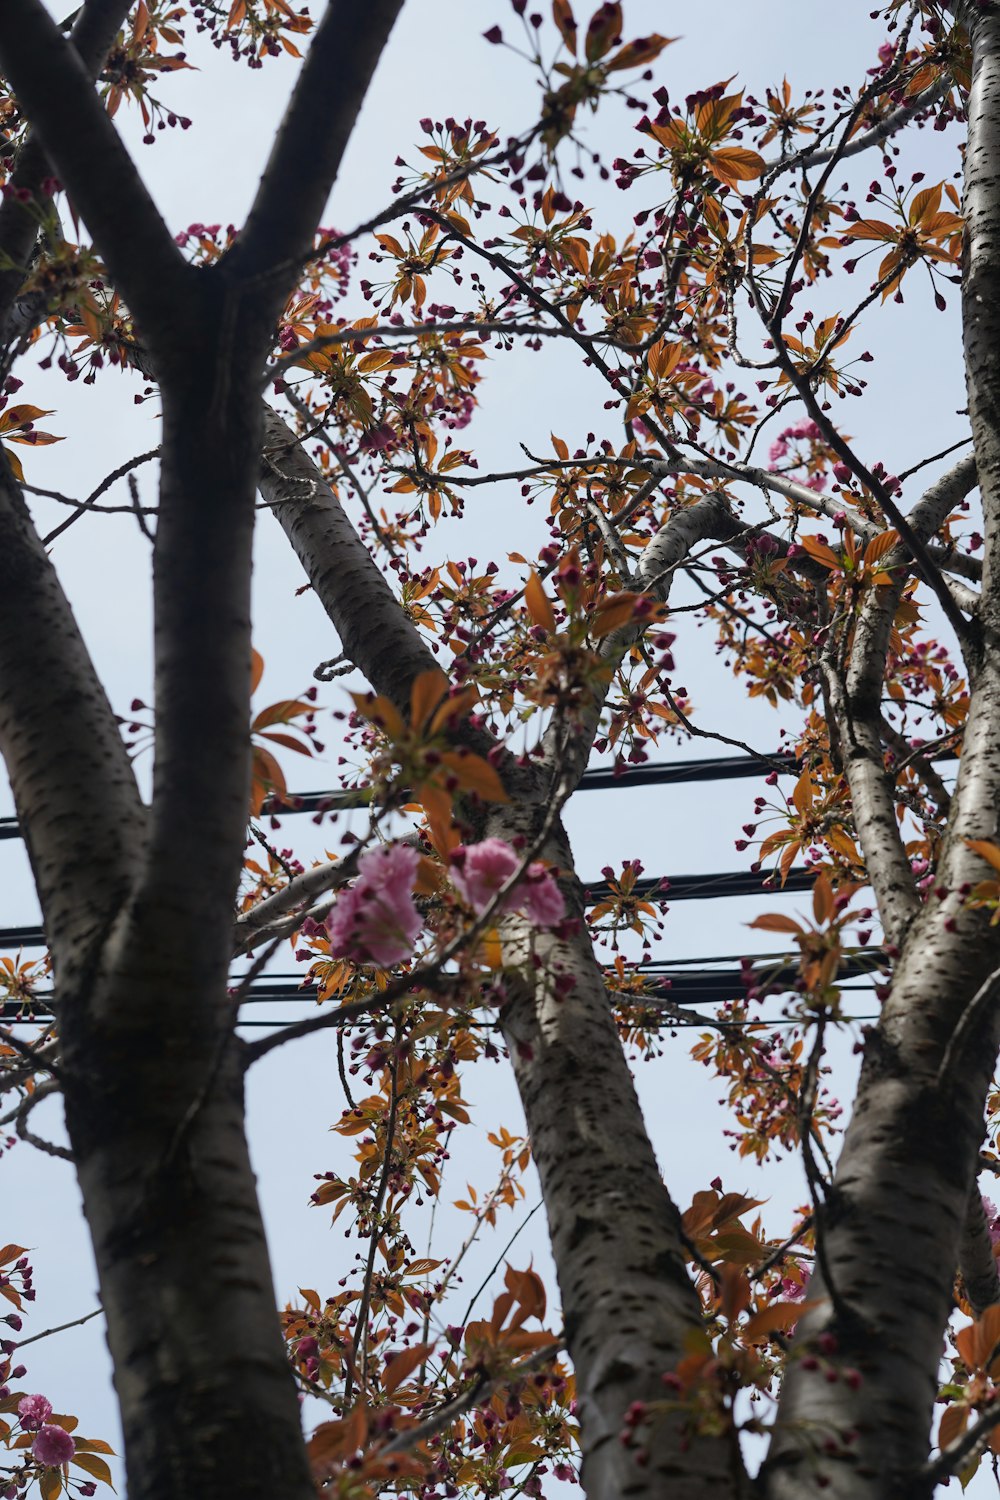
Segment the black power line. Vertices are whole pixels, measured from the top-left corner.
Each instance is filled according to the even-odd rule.
[[[578,789],[582,791],[655,785],[671,785],[692,782],[735,779],[767,774],[778,767],[790,773],[796,769],[795,758],[784,752],[777,752],[772,758],[749,755],[695,759],[675,762],[595,768],[584,772]],[[287,801],[268,800],[261,811],[265,814],[285,816],[342,809],[358,805],[358,793],[327,790],[290,794]],[[16,817],[0,818],[0,841],[22,837]]]
[[[782,885],[771,870],[680,875],[667,877],[641,877],[635,881],[630,894],[632,898],[647,901],[663,900],[668,904],[679,901],[757,895],[764,893],[799,892],[811,889],[815,876],[813,871],[805,867],[792,867]],[[0,947],[44,947],[46,942],[43,928],[37,924],[0,929]],[[606,880],[588,883],[585,888],[589,906],[613,897],[612,888]]]
[[[768,992],[783,993],[793,988],[799,976],[799,968],[784,955],[766,955],[743,966],[723,968],[689,967],[691,960],[644,964],[629,971],[647,981],[643,995],[624,995],[639,1005],[657,1006],[663,1002],[681,1006],[709,1006],[744,999],[751,988],[760,996]],[[314,1002],[319,998],[316,985],[304,985],[296,974],[279,974],[261,978],[249,984],[243,1003],[281,1005]],[[886,960],[880,949],[845,954],[838,975],[838,983],[874,977]],[[32,1018],[39,1023],[51,1020],[51,992],[38,992]],[[0,1007],[0,1020],[9,1023],[18,1019],[22,1008],[17,1002],[7,1002]]]
[[[663,999],[677,1005],[716,1005],[745,995],[748,985],[790,989],[798,973],[794,966],[781,958],[768,969],[695,967],[692,960],[646,965],[640,972],[653,981],[649,988],[650,1004]],[[667,763],[597,768],[583,773],[580,790],[597,790],[656,785],[669,785],[762,776],[780,767],[790,773],[797,769],[795,759],[783,751],[770,758],[749,755],[695,759]],[[810,890],[814,873],[805,867],[794,867],[780,884],[772,871],[745,871],[638,878],[629,892],[631,899],[668,902]],[[247,1001],[281,1003],[315,1000],[316,989],[302,987],[294,976],[268,976],[254,983],[248,991]],[[356,794],[325,791],[298,793],[286,805],[265,804],[264,811],[284,815],[331,810],[356,805]],[[45,933],[39,925],[0,929],[0,947],[45,947]],[[841,974],[848,979],[872,973],[883,959],[879,949],[848,958]],[[593,905],[613,897],[610,882],[603,880],[585,886],[588,903]],[[0,840],[21,837],[16,818],[0,819]],[[18,1007],[9,1003],[0,1006],[0,1019],[17,1021]],[[49,1019],[48,1015],[36,1012],[37,1020]]]

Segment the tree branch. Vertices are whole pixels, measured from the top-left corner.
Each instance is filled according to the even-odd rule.
[[[730,539],[742,529],[730,511],[726,497],[721,491],[715,491],[691,505],[675,510],[644,551],[639,566],[639,580],[645,592],[662,602],[668,598],[675,570],[696,544],[707,539]],[[577,712],[569,740],[558,720],[547,729],[542,741],[544,754],[541,764],[558,777],[563,798],[576,785],[586,766],[611,680],[610,674],[603,688],[593,688],[588,701]],[[624,626],[607,636],[601,643],[600,656],[615,668],[646,627],[640,621]]]
[[[878,124],[848,140],[845,144],[826,147],[816,145],[788,153],[765,164],[764,174],[775,174],[793,168],[807,168],[828,163],[832,160],[841,161],[881,144],[922,111],[928,108],[952,86],[951,78],[943,78],[925,90],[908,103],[891,110]]]
[[[274,936],[271,925],[297,907],[302,907],[356,877],[360,850],[354,850],[342,860],[325,862],[295,877],[285,887],[259,902],[238,918],[236,923],[235,946],[237,952],[245,952],[262,938]],[[303,918],[297,913],[286,930],[294,931]]]
[[[284,420],[268,406],[264,408],[265,439],[260,479],[260,491],[292,544],[316,593],[338,633],[344,654],[355,664],[374,688],[404,710],[408,709],[411,684],[419,673],[438,667],[435,658],[407,616],[355,530],[331,488]]]
[[[345,149],[371,80],[403,0],[329,0],[298,77],[243,231],[225,262],[241,281],[273,278],[272,299],[275,313],[312,245],[314,232],[336,178]]]
[[[0,461],[0,752],[5,760],[52,948],[60,991],[64,992],[124,900],[137,867],[145,833],[145,818],[132,769],[112,712],[57,577],[34,528],[7,463]],[[80,786],[88,790],[81,805]]]
[[[19,152],[11,182],[15,190],[27,190],[35,201],[29,206],[20,201],[17,192],[5,196],[0,204],[0,251],[9,268],[0,270],[0,327],[4,323],[22,284],[32,249],[38,236],[37,209],[49,201],[40,186],[51,170],[44,148],[35,134],[30,131]],[[85,0],[70,34],[70,42],[75,48],[90,79],[98,75],[110,48],[128,13],[133,0]]]
[[[84,1324],[103,1313],[104,1309],[99,1307],[84,1315],[61,1325],[60,1324],[17,1342],[17,1349],[19,1350],[38,1341]]]
[[[975,1182],[968,1198],[968,1205],[962,1229],[959,1251],[959,1264],[967,1300],[976,1319],[981,1317],[986,1308],[1000,1300],[1000,1278],[989,1233],[982,1196]]]
[[[86,65],[38,0],[6,0],[0,12],[0,67],[9,79],[48,156],[94,238],[115,284],[152,340],[168,347],[177,337],[178,313],[185,301],[177,295],[197,274],[184,260],[95,91]]]

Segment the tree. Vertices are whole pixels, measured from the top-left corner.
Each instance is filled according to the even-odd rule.
[[[101,686],[29,506],[33,489],[9,446],[0,473],[0,741],[45,920],[56,1023],[35,1042],[5,1028],[2,1085],[26,1141],[35,1102],[59,1091],[97,1261],[133,1497],[475,1492],[568,1477],[578,1416],[582,1484],[592,1500],[623,1494],[916,1497],[996,1451],[1000,1285],[977,1173],[991,1167],[999,968],[1000,550],[1000,205],[995,174],[1000,11],[992,0],[886,6],[887,37],[858,87],[825,100],[782,86],[761,101],[721,83],[674,103],[651,83],[666,37],[628,38],[618,3],[577,24],[567,0],[485,31],[493,46],[513,27],[542,84],[538,121],[504,142],[484,122],[424,121],[425,139],[382,215],[348,233],[320,227],[345,144],[402,0],[330,1],[318,25],[280,0],[209,7],[89,0],[60,28],[37,0],[8,0],[0,16],[5,180],[0,222],[6,442],[44,446],[43,410],[10,400],[38,358],[90,383],[106,363],[139,371],[162,406],[162,440],[154,456],[160,469],[155,520],[131,497],[153,543],[156,685],[152,798],[141,801],[130,740]],[[797,709],[798,739],[765,777],[796,776],[741,839],[781,884],[810,870],[812,922],[768,913],[756,925],[790,940],[796,974],[750,972],[694,1050],[730,1087],[743,1156],[800,1150],[812,1203],[777,1239],[746,1219],[759,1204],[714,1182],[681,1214],[654,1158],[621,1041],[646,1046],[677,1008],[644,973],[658,907],[631,864],[587,899],[561,818],[595,748],[625,770],[661,736],[706,734],[677,683],[666,620],[697,607],[746,692]],[[266,1052],[333,1026],[373,1093],[349,1102],[336,1128],[359,1141],[357,1175],[324,1179],[315,1199],[353,1217],[364,1248],[357,1279],[277,1315],[243,1124],[243,1076]],[[320,676],[355,670],[367,681],[344,732],[366,764],[344,793],[371,813],[369,835],[341,858],[303,869],[271,845],[258,820],[288,800],[279,751],[310,750],[313,696],[249,710],[263,664],[250,643],[250,554],[257,492],[288,538],[342,645]],[[511,1264],[490,1317],[437,1330],[454,1270],[413,1255],[407,1201],[437,1191],[449,1133],[467,1121],[459,1070],[502,1045],[520,1089],[559,1282],[562,1328],[547,1329],[541,1278]],[[148,127],[187,127],[158,98],[159,76],[187,66],[183,27],[259,65],[309,32],[298,79],[245,225],[169,233],[111,119],[128,102]],[[864,397],[859,335],[927,278],[940,306],[960,279],[969,418],[953,448],[894,474],[850,439],[834,400]],[[457,444],[480,395],[479,361],[522,342],[544,359],[552,342],[573,346],[603,392],[590,427],[490,474]],[[472,487],[513,483],[550,508],[551,539],[508,588],[474,562],[424,567],[419,545]],[[43,1397],[10,1388],[0,1408],[13,1471],[48,1497],[103,1471],[100,1442],[74,1439]],[[616,238],[573,199],[585,114],[614,94],[641,116],[614,173],[639,202],[632,232]],[[839,982],[866,961],[870,885],[881,931],[882,1013],[864,1035],[860,1081],[837,1162],[825,1048],[845,1021]],[[325,1001],[309,1018],[247,1043],[235,1029],[247,987],[291,936]],[[964,189],[901,172],[902,153],[931,126],[964,143]],[[515,1197],[530,1147],[505,1133],[499,1185],[467,1205],[478,1228]],[[338,309],[361,246],[376,265],[361,312]],[[45,966],[9,964],[8,1014],[29,1003]],[[781,992],[795,1029],[778,1045],[757,1004]],[[305,1445],[295,1386],[334,1408]],[[2,1292],[17,1303],[31,1273],[11,1244]],[[764,1467],[751,1481],[740,1439],[767,1433]],[[89,524],[105,488],[69,513]]]

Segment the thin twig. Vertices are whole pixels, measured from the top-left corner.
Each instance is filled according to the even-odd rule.
[[[103,1307],[99,1307],[76,1319],[53,1327],[16,1342],[18,1351],[31,1344],[55,1334],[83,1325],[104,1312]]]
[[[400,1433],[377,1451],[379,1457],[405,1451],[434,1436],[460,1417],[484,1397],[503,1385],[508,1385],[531,1373],[535,1373],[563,1351],[565,1340],[561,1339],[545,1346],[502,1375],[490,1378],[486,1373],[479,1376],[470,1388],[460,1396],[447,1403],[424,1421]]]
[[[40,1085],[27,1097],[32,1101],[32,1107],[43,1099],[61,1091],[60,1084],[54,1080],[50,1080]],[[22,1100],[4,1116],[0,1116],[0,1127],[15,1122],[22,1110],[25,1101]]]
[[[971,435],[950,445],[943,450],[927,457],[909,468],[901,472],[897,477],[901,483],[923,468],[947,456],[962,447],[966,446],[974,441]]]
[[[461,1322],[465,1326],[477,1300],[497,1272],[505,1257],[511,1247],[533,1217],[543,1206],[543,1200],[539,1200],[529,1212],[519,1226],[515,1229],[501,1251],[490,1270],[470,1298]],[[467,1247],[463,1245],[463,1253]]]
[[[35,490],[31,492],[78,506],[74,512],[42,539],[42,546],[48,546],[72,525],[87,511],[97,508],[95,502],[104,493],[119,479],[126,476],[135,468],[159,456],[161,448],[157,447],[128,461],[105,477],[86,499],[80,502],[70,501],[55,492]],[[123,510],[136,510],[135,502],[128,507],[122,507]]]
[[[883,142],[921,111],[927,108],[952,87],[952,79],[944,76],[908,103],[892,111],[880,122],[853,139],[835,146],[821,147],[816,144],[765,163],[764,174],[776,173],[799,167],[806,168],[827,163],[833,158],[837,163]],[[832,124],[827,133],[832,133],[839,121]]]
[[[14,1120],[14,1126],[17,1136],[26,1143],[46,1154],[73,1163],[75,1159],[72,1151],[38,1136],[29,1130],[25,1121],[36,1103],[40,1102],[40,1097],[47,1097],[41,1090],[23,1100]]]
[[[352,1345],[352,1363],[348,1365],[343,1401],[345,1409],[351,1397],[353,1371],[358,1365],[359,1349],[361,1353],[361,1384],[367,1379],[367,1346],[362,1350],[362,1343],[366,1334],[371,1301],[375,1258],[382,1232],[381,1219],[389,1178],[391,1173],[398,1103],[398,1051],[400,1040],[400,1029],[397,1025],[390,1075],[390,1093],[388,1114],[385,1131],[385,1143],[381,1173],[371,1211],[371,1226],[367,1259],[360,1302]]]

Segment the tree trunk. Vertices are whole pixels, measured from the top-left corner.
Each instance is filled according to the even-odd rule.
[[[297,1401],[278,1321],[269,1261],[244,1132],[240,1044],[234,1039],[193,1047],[181,1035],[166,1036],[154,1019],[159,997],[149,984],[134,991],[135,1030],[91,1031],[86,1049],[76,1052],[65,1108],[95,1254],[123,1423],[129,1500],[256,1500],[314,1500]],[[205,1077],[204,1096],[190,1094],[190,1079]]]
[[[790,1359],[767,1467],[767,1500],[797,1500],[806,1485],[822,1475],[829,1500],[880,1500],[916,1496],[914,1476],[926,1458],[943,1334],[952,1306],[952,1284],[983,1131],[983,1110],[1000,1039],[994,976],[1000,961],[1000,928],[988,926],[989,914],[964,908],[958,890],[979,880],[987,867],[964,840],[993,836],[1000,793],[1000,660],[994,650],[975,680],[946,853],[938,873],[938,888],[949,894],[924,905],[910,928],[879,1025],[869,1036],[857,1097],[830,1194],[818,1220],[827,1275],[819,1267],[808,1291],[822,1303],[803,1320],[796,1344],[803,1357]]]
[[[156,757],[153,800],[142,864],[92,969],[71,995],[57,990],[67,1122],[94,1245],[122,1414],[130,1500],[314,1496],[291,1369],[279,1326],[265,1237],[244,1135],[241,1044],[232,1032],[235,1017],[226,992],[236,891],[245,839],[249,781],[250,568],[259,431],[257,395],[231,376],[248,362],[226,344],[224,312],[202,348],[192,347],[188,380],[164,380],[164,440],[155,553]]]
[[[502,930],[505,965],[519,965],[499,1017],[514,1069],[542,1187],[561,1298],[567,1346],[574,1365],[582,1428],[582,1483],[589,1500],[668,1496],[673,1500],[728,1500],[743,1493],[745,1476],[736,1442],[685,1434],[686,1413],[668,1413],[663,1377],[689,1352],[685,1339],[703,1327],[701,1306],[688,1272],[680,1216],[660,1175],[612,1012],[609,997],[583,921],[584,905],[566,836],[558,826],[544,855],[569,874],[563,882],[578,929],[566,939],[531,930],[521,919],[507,919]],[[536,834],[545,810],[501,805],[491,814],[489,832],[509,840]],[[661,1404],[622,1441],[632,1403]]]

